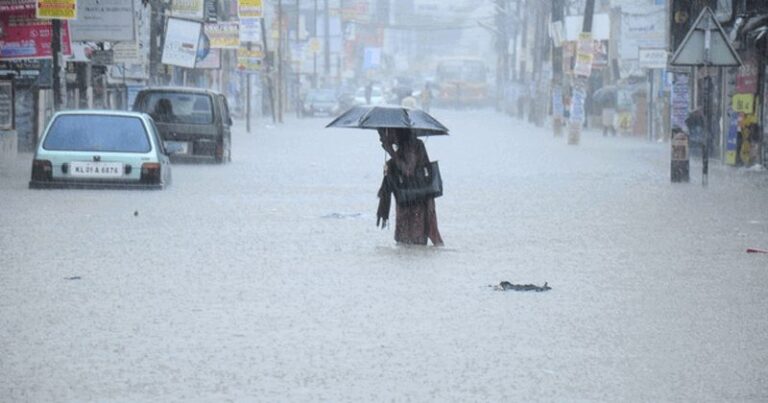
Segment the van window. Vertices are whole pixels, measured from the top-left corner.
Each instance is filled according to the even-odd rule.
[[[43,144],[43,148],[47,150],[68,151],[111,152],[146,153],[151,151],[151,145],[144,125],[141,119],[135,117],[79,114],[77,115],[64,115],[57,117],[51,125]]]
[[[163,123],[209,124],[213,122],[213,106],[210,95],[204,94],[197,94],[181,92],[150,92],[143,100],[139,108],[140,111],[145,112],[151,115],[155,121]]]

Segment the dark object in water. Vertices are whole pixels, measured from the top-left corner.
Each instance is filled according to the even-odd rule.
[[[500,291],[512,290],[517,291],[531,291],[540,292],[547,291],[551,289],[546,281],[542,287],[532,284],[513,284],[507,281],[503,281],[498,284],[493,288]]]
[[[70,277],[65,277],[65,280],[79,280],[82,278],[79,276],[74,276]]]
[[[135,212],[134,210],[134,216],[138,216],[139,214],[140,213],[136,210]]]

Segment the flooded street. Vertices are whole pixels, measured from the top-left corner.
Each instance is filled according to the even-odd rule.
[[[374,130],[324,129],[331,118],[298,119],[288,115],[283,125],[255,119],[251,133],[238,121],[232,135],[231,165],[173,165],[173,184],[163,191],[79,190],[28,190],[32,154],[19,154],[0,175],[0,401],[545,401],[766,401],[768,397],[768,255],[744,253],[747,248],[768,249],[768,174],[710,164],[709,186],[701,187],[701,163],[692,161],[690,184],[671,184],[669,178],[669,144],[586,131],[577,147],[541,128],[490,110],[432,110],[432,115],[451,129],[450,135],[424,139],[431,160],[439,160],[446,192],[435,202],[445,248],[395,246],[392,225],[383,231],[374,225],[385,156]],[[549,292],[498,292],[488,286],[503,281],[552,286]]]

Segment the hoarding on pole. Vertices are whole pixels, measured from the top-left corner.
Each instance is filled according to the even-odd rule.
[[[259,18],[263,17],[263,4],[262,0],[238,0],[238,16],[241,18]]]
[[[238,49],[240,42],[240,28],[238,22],[220,22],[216,23],[206,23],[204,27],[205,33],[208,37],[210,42],[210,48],[215,49]]]
[[[263,62],[264,53],[261,44],[252,44],[250,48],[241,46],[237,51],[238,67],[239,70],[249,73],[255,73],[260,72]]]
[[[262,43],[261,28],[261,19],[257,18],[240,18],[239,39],[240,43]]]
[[[5,34],[0,37],[0,60],[37,59],[52,58],[51,45],[52,28],[50,20],[37,19],[35,15],[35,3],[35,1],[9,4],[6,2],[0,3],[0,24],[3,28]],[[61,21],[62,54],[67,55],[72,55],[68,21]]]
[[[36,17],[39,19],[58,19],[69,20],[77,18],[77,0],[36,0]]]
[[[194,68],[196,60],[199,41],[202,28],[202,24],[198,22],[179,19],[177,18],[169,18],[166,25],[165,38],[161,63],[166,64],[189,68]]]
[[[111,41],[135,41],[134,6],[134,1],[118,0],[79,0],[77,7],[77,19],[70,22],[70,28],[73,41]]]
[[[204,16],[204,0],[173,0],[171,8],[171,15],[175,17],[190,19],[202,20]]]

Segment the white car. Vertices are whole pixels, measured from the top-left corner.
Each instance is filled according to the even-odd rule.
[[[379,86],[373,86],[371,91],[370,104],[373,105],[381,105],[386,104],[386,102],[383,89]],[[364,105],[369,104],[366,102],[365,91],[365,87],[359,87],[355,93],[354,100],[356,105]]]

